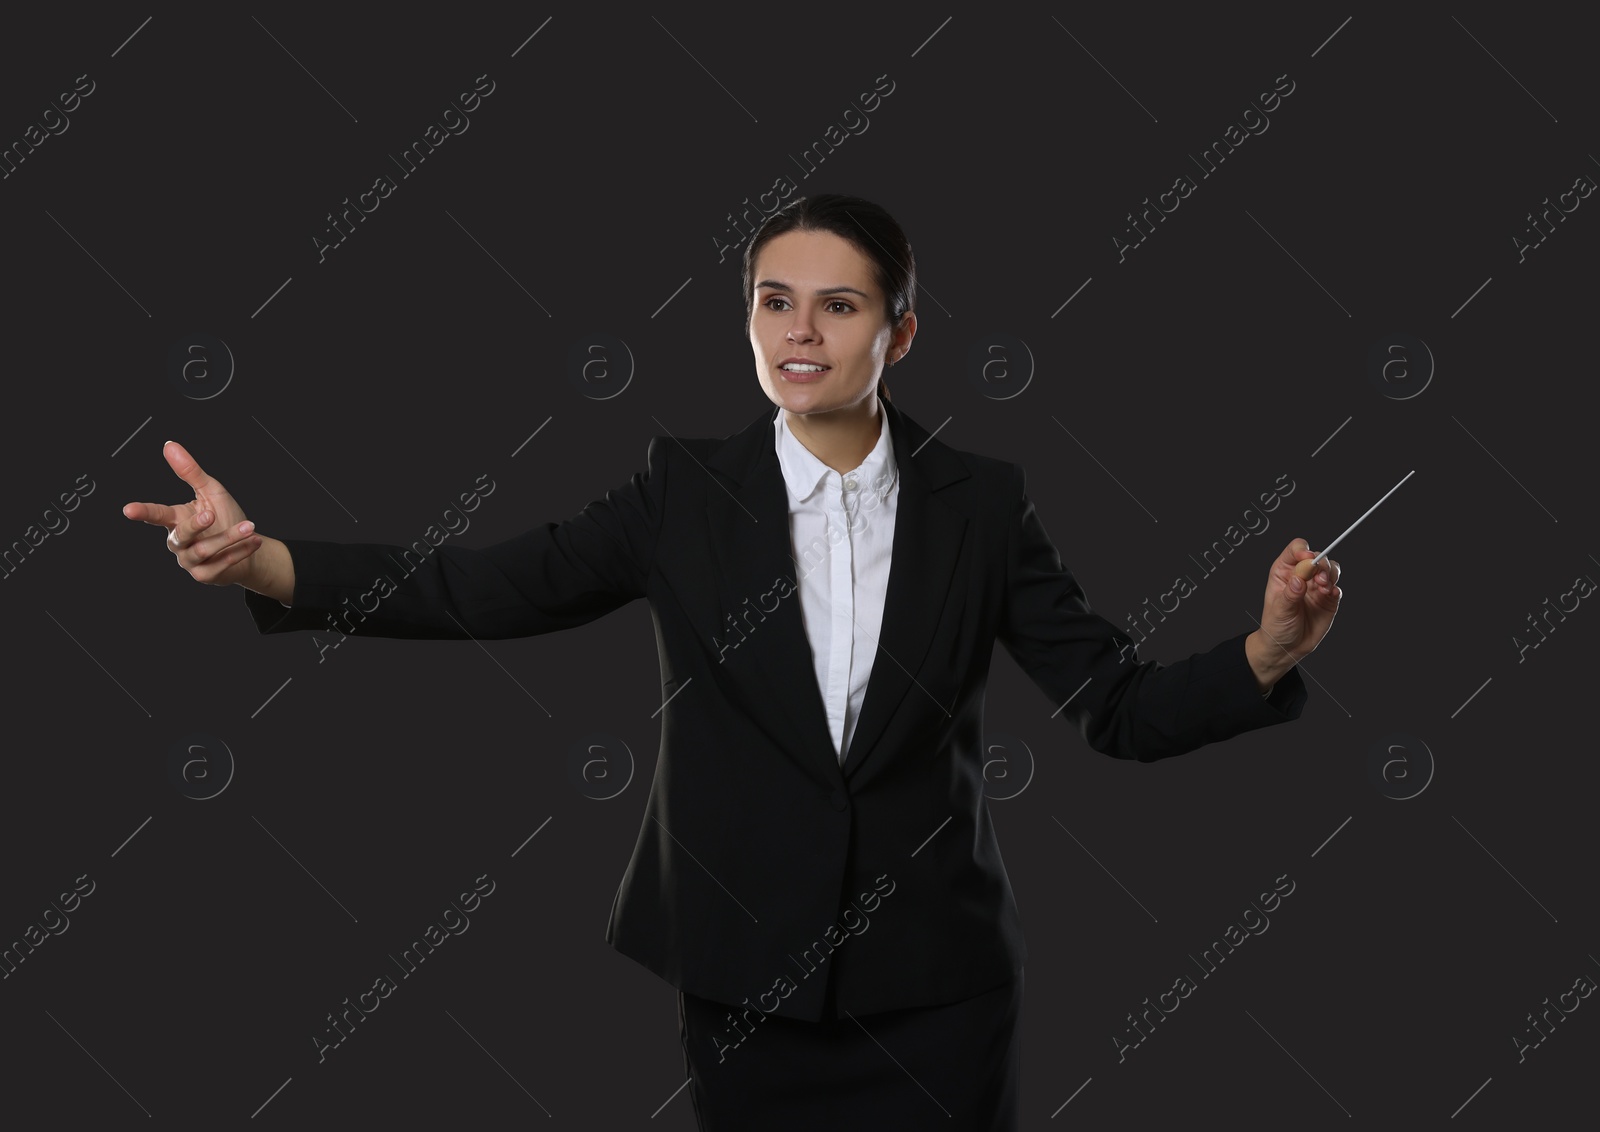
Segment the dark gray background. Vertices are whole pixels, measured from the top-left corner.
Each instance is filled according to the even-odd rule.
[[[1589,462],[1594,200],[1519,264],[1526,213],[1599,170],[1589,44],[1546,13],[1228,11],[1011,12],[987,5],[951,18],[907,8],[746,7],[685,12],[335,9],[247,16],[197,6],[151,19],[88,7],[6,16],[0,139],[8,147],[82,73],[97,89],[0,187],[8,282],[2,540],[9,546],[85,473],[95,491],[0,584],[9,658],[0,938],[8,946],[81,874],[97,884],[70,922],[0,984],[5,1110],[21,1124],[202,1127],[449,1121],[452,1126],[692,1127],[673,989],[604,944],[604,923],[637,832],[659,735],[659,672],[644,602],[569,633],[485,644],[351,639],[321,662],[310,635],[257,636],[238,591],[197,586],[123,503],[189,499],[159,450],[180,439],[269,535],[400,543],[416,538],[483,472],[497,484],[456,543],[481,546],[574,513],[639,470],[651,435],[727,435],[765,409],[742,322],[737,255],[715,252],[729,212],[789,174],[802,192],[854,192],[894,212],[915,246],[922,284],[916,345],[891,378],[895,403],[952,446],[1021,461],[1043,521],[1097,610],[1116,622],[1189,572],[1201,583],[1140,650],[1168,662],[1254,627],[1270,562],[1297,535],[1320,549],[1411,470],[1416,473],[1340,546],[1344,608],[1305,670],[1312,691],[1301,720],[1147,767],[1092,752],[1001,651],[993,675],[986,727],[1027,743],[1034,774],[1023,793],[991,805],[1031,948],[1021,1035],[1026,1126],[1146,1127],[1201,1117],[1279,1127],[1499,1127],[1587,1110],[1600,1007],[1589,1000],[1518,1064],[1526,1014],[1600,968],[1593,901],[1593,600],[1518,661],[1527,616],[1599,568]],[[360,191],[483,73],[496,91],[324,264],[312,249],[327,212]],[[312,1037],[481,874],[498,887],[436,955],[319,1065]],[[1113,1036],[1281,875],[1297,888],[1250,941],[1119,1065]],[[1282,74],[1295,93],[1122,264],[1111,238]],[[225,741],[238,765],[226,792],[197,802],[168,783],[168,749],[196,731]],[[597,802],[568,781],[568,748],[595,730],[621,738],[636,762],[628,790]],[[1369,351],[1397,331],[1426,341],[1438,371],[1418,396],[1384,397],[1367,375]],[[225,340],[237,370],[222,394],[186,398],[168,377],[168,353],[195,332]],[[1368,780],[1369,751],[1396,732],[1425,743],[1437,765],[1426,791],[1395,801]],[[586,398],[568,378],[568,354],[595,334],[625,341],[637,369],[617,397]],[[1035,372],[1017,396],[984,395],[968,358],[1001,333],[1028,344]],[[1296,490],[1211,578],[1189,563],[1286,472]],[[809,179],[793,162],[882,74],[894,93]],[[938,1112],[908,1080],[906,1128]]]

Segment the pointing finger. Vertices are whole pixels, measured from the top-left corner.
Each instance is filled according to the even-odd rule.
[[[125,517],[133,520],[172,528],[177,520],[177,512],[170,506],[156,503],[134,502],[125,505],[122,510]]]

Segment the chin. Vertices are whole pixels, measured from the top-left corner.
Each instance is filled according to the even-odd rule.
[[[770,386],[774,398],[783,401],[799,400],[810,401],[815,400],[821,391],[815,385],[823,383],[807,384],[798,384],[789,382],[782,378],[776,376],[771,379]]]
[[[781,406],[793,412],[808,412],[813,410],[817,407],[819,399],[813,391],[799,390],[792,388],[780,388],[775,393],[774,400]]]
[[[832,394],[805,394],[785,397],[782,404],[790,411],[800,415],[822,414],[837,411],[845,411],[847,416],[853,406],[857,406],[865,398],[857,397],[842,397]]]

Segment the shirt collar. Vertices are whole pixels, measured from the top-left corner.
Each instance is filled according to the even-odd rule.
[[[786,411],[780,408],[776,414],[774,423],[776,452],[792,503],[800,503],[808,499],[826,483],[829,476],[842,480],[838,473],[824,463],[793,435],[786,422]],[[875,489],[882,501],[893,489],[898,478],[888,417],[880,407],[881,425],[880,434],[873,448],[859,466],[847,473],[854,476],[863,495]]]

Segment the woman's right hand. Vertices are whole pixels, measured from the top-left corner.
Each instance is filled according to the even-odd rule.
[[[139,502],[128,503],[122,510],[126,518],[167,528],[166,547],[176,555],[178,563],[198,581],[211,585],[243,584],[255,572],[255,553],[264,541],[220,482],[205,473],[181,445],[169,440],[162,451],[173,472],[194,490],[194,501],[173,505]]]

